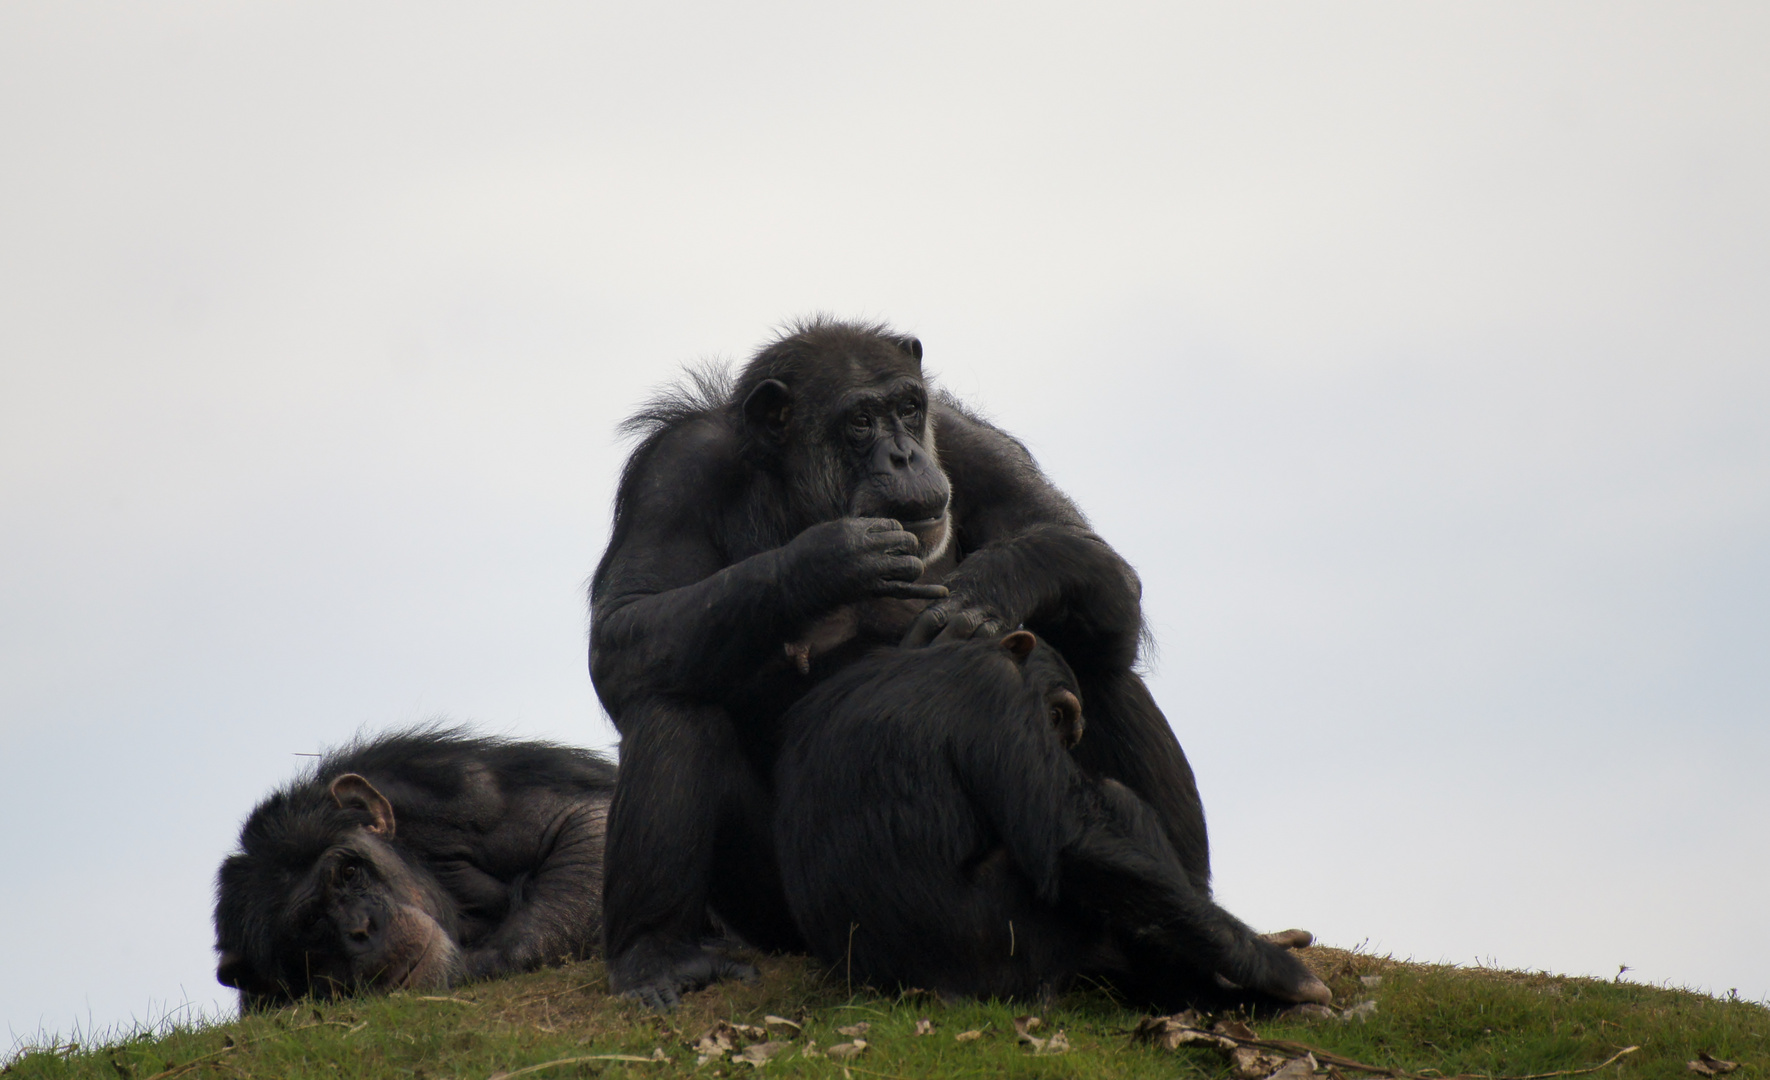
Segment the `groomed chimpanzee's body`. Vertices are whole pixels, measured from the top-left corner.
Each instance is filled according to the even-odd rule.
[[[813,952],[858,983],[982,997],[1042,997],[1060,991],[1080,974],[1108,980],[1126,997],[1164,1010],[1236,1000],[1328,1001],[1328,990],[1289,952],[1260,938],[1194,887],[1150,806],[1117,782],[1094,777],[1076,764],[1065,744],[1087,742],[1075,678],[1058,653],[1023,630],[998,641],[989,637],[913,650],[881,649],[827,679],[791,709],[777,771],[777,847],[791,911]]]
[[[877,326],[818,320],[802,324],[760,351],[733,379],[710,373],[636,415],[629,429],[643,436],[621,474],[611,540],[592,581],[591,670],[599,697],[623,736],[621,776],[611,811],[605,901],[611,985],[657,1006],[671,1006],[681,990],[751,971],[704,944],[712,913],[727,927],[763,948],[797,948],[803,943],[788,914],[772,849],[770,779],[785,710],[810,687],[873,645],[951,640],[1027,626],[1061,649],[1091,707],[1093,732],[1076,757],[1094,772],[1120,781],[1152,808],[1197,892],[1209,891],[1205,825],[1191,771],[1173,733],[1133,668],[1141,632],[1140,585],[1130,568],[1040,472],[1022,445],[949,399],[931,397],[921,375],[921,344]]]
[[[242,1010],[277,1004],[311,993],[322,997],[362,990],[444,987],[460,980],[491,977],[593,955],[600,944],[603,849],[607,810],[615,782],[615,767],[594,753],[553,744],[478,737],[459,730],[419,729],[379,736],[328,754],[312,770],[259,803],[242,827],[239,851],[225,859],[218,874],[215,919],[220,981],[240,991]]]

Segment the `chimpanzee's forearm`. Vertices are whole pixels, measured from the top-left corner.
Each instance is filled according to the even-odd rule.
[[[1097,667],[1128,668],[1135,659],[1141,627],[1141,586],[1134,571],[1108,544],[1086,528],[1064,524],[1039,525],[1012,537],[998,540],[967,556],[947,582],[953,596],[948,605],[978,605],[992,612],[1006,629],[1023,624],[1055,645],[1078,671]]]
[[[469,977],[480,978],[531,970],[542,965],[592,956],[601,939],[601,905],[606,803],[586,802],[567,809],[556,822],[546,856],[536,869],[514,886],[510,907],[497,928],[470,948],[466,956]]]
[[[1085,826],[1060,856],[1060,889],[1065,900],[1104,916],[1116,930],[1159,955],[1171,957],[1175,963],[1218,974],[1235,985],[1298,1001],[1308,996],[1301,988],[1312,979],[1297,960],[1285,951],[1260,940],[1249,927],[1191,885],[1153,810],[1124,786],[1108,780],[1072,795]]]
[[[661,693],[703,699],[714,697],[753,672],[781,649],[807,617],[797,597],[784,586],[780,549],[750,557],[691,584],[647,595],[597,600],[593,610],[591,665],[596,685],[612,712],[629,697]]]

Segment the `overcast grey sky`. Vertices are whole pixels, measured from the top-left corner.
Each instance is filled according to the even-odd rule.
[[[621,415],[686,360],[743,356],[785,318],[815,311],[884,318],[925,340],[929,370],[1022,438],[1144,577],[1155,690],[1201,775],[1223,902],[1262,929],[1307,925],[1328,941],[1416,957],[1629,977],[1770,996],[1770,785],[1770,9],[1760,4],[894,4],[18,3],[0,6],[0,927],[0,1021],[9,1040],[227,1004],[211,973],[210,880],[247,809],[318,750],[358,732],[445,715],[513,733],[612,745],[584,672],[584,582],[605,540]]]

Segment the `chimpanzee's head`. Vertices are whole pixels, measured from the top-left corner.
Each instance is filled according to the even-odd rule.
[[[735,397],[751,448],[764,465],[782,476],[802,525],[844,516],[893,518],[919,537],[924,559],[944,549],[950,533],[947,514],[952,490],[938,459],[928,393],[921,370],[922,346],[917,338],[893,334],[887,327],[819,319],[801,323],[757,354],[739,376]]]
[[[242,1011],[276,1005],[310,994],[324,998],[355,991],[445,987],[461,973],[461,955],[452,931],[453,908],[432,876],[403,857],[395,840],[395,818],[389,801],[363,776],[347,772],[326,785],[280,794],[257,809],[242,830],[241,850],[224,861],[218,876],[216,919],[219,981],[240,991]]]
[[[1040,695],[1046,717],[1065,748],[1073,747],[1081,740],[1086,724],[1083,716],[1078,683],[1071,668],[1058,651],[1028,631],[1018,630],[1002,638],[1000,645],[1022,669],[1025,682]]]

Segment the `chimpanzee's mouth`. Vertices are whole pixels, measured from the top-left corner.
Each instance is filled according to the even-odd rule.
[[[905,530],[918,533],[930,531],[939,526],[944,519],[945,514],[913,521],[901,521],[900,523]]]

